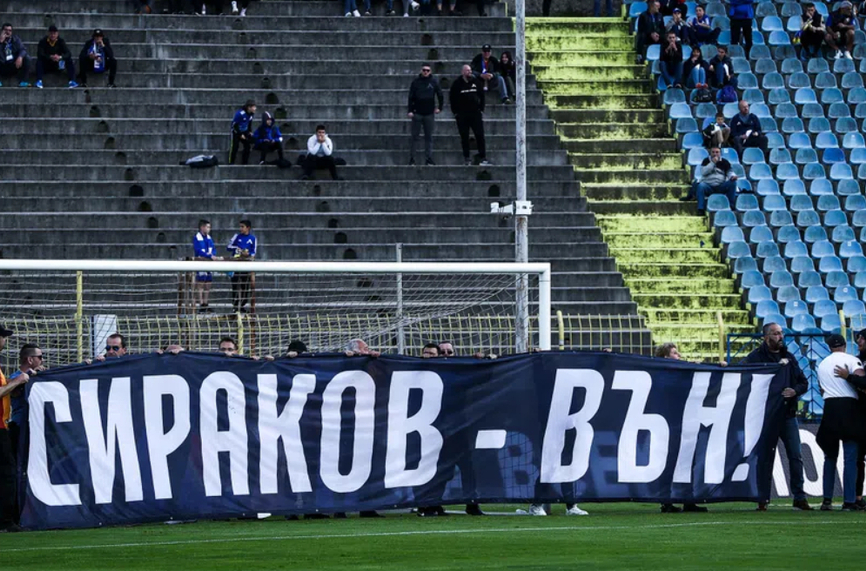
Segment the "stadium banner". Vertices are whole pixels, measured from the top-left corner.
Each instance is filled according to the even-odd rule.
[[[550,352],[504,357],[500,359],[318,356],[270,361],[187,352],[178,354],[140,355],[44,371],[26,387],[29,406],[29,446],[21,464],[22,525],[32,530],[249,515],[342,512],[468,502],[587,501],[715,502],[769,497],[774,442],[784,416],[782,393],[785,372],[777,365],[719,367],[621,354],[585,352]]]

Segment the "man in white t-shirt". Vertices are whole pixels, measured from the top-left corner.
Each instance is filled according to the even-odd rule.
[[[826,340],[831,352],[820,364],[817,370],[819,383],[825,400],[824,412],[816,440],[825,455],[823,473],[823,502],[820,510],[827,511],[832,509],[832,500],[836,476],[836,463],[839,452],[839,442],[841,441],[844,454],[843,489],[844,496],[843,511],[864,511],[856,502],[856,480],[858,449],[858,443],[864,439],[863,423],[858,404],[858,395],[851,381],[856,380],[864,375],[863,365],[858,358],[846,353],[846,341],[844,337],[835,334],[829,336]],[[848,380],[844,379],[834,372],[837,367],[848,371]]]

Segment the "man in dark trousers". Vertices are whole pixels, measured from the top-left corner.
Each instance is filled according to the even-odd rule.
[[[254,261],[257,253],[257,238],[251,232],[252,226],[250,220],[243,219],[239,224],[239,232],[233,236],[227,248],[232,254],[232,261]],[[251,275],[247,272],[234,272],[231,278],[232,288],[233,308],[235,313],[247,313],[245,305],[251,301]]]
[[[856,483],[855,487],[856,491],[856,499],[855,503],[862,509],[866,509],[866,501],[863,497],[862,492],[866,478],[866,462],[864,462],[864,456],[866,456],[866,442],[861,442],[859,446],[858,454]],[[858,359],[862,362],[866,361],[866,329],[862,329],[856,334],[855,339],[858,349]],[[860,414],[866,420],[866,391],[858,388]],[[851,373],[845,367],[837,367],[834,372],[841,378],[850,382]]]
[[[13,34],[13,26],[9,23],[4,23],[0,32],[0,78],[5,77],[17,76],[20,87],[29,87],[27,80],[30,66],[30,59],[23,43],[18,36]]]
[[[754,16],[753,0],[730,0],[728,11],[728,15],[730,20],[731,36],[731,45],[738,45],[742,36],[744,43],[744,50],[746,59],[748,59],[753,43],[753,39],[752,28]]]
[[[435,165],[432,155],[435,116],[440,113],[444,103],[443,93],[438,83],[432,75],[432,67],[428,64],[424,64],[421,69],[421,73],[411,82],[408,99],[408,116],[412,122],[411,127],[410,157],[409,164],[415,166],[415,147],[423,126],[424,132],[426,165]]]
[[[52,24],[48,30],[48,35],[38,42],[36,72],[37,77],[36,88],[43,88],[42,80],[46,71],[53,72],[60,72],[65,71],[69,80],[68,87],[73,88],[77,87],[75,67],[71,52],[62,38],[60,38],[58,28]]]
[[[22,531],[17,524],[18,515],[16,509],[17,469],[12,439],[5,420],[8,416],[10,411],[11,394],[25,385],[29,380],[29,375],[25,374],[18,375],[16,379],[8,382],[0,370],[0,532],[7,532]],[[0,324],[0,351],[4,348],[8,338],[13,335],[13,331]]]
[[[788,353],[781,326],[776,323],[766,323],[763,328],[763,341],[760,347],[750,353],[743,362],[748,363],[779,363],[788,368],[789,386],[781,392],[786,404],[785,424],[779,428],[779,436],[785,448],[789,464],[792,491],[794,496],[793,507],[805,511],[813,510],[806,500],[804,488],[804,475],[798,422],[796,418],[798,398],[808,390],[808,381],[802,371],[797,360]],[[758,511],[767,511],[768,499],[758,503]],[[775,455],[775,445],[771,454]]]
[[[229,155],[229,164],[234,164],[239,146],[243,146],[242,164],[248,164],[253,138],[253,133],[252,124],[256,110],[256,105],[254,101],[248,100],[242,108],[236,112],[233,118],[231,126],[231,143]]]
[[[739,113],[732,118],[730,125],[731,130],[729,140],[730,145],[737,151],[738,155],[742,158],[743,150],[749,147],[755,147],[760,148],[766,155],[768,142],[766,136],[762,133],[760,121],[756,115],[750,113],[750,108],[749,103],[745,100],[741,100],[738,105],[739,109]]]
[[[480,79],[474,77],[471,66],[467,64],[463,66],[461,76],[454,81],[450,89],[450,103],[452,112],[455,116],[461,140],[464,162],[466,166],[471,165],[469,135],[470,128],[474,134],[478,149],[479,164],[485,166],[490,164],[486,157],[486,146],[483,127],[483,114],[485,106],[485,98],[483,86]]]
[[[654,44],[659,44],[662,42],[665,29],[663,17],[659,11],[661,3],[657,0],[650,0],[647,11],[641,14],[638,18],[638,24],[636,36],[636,47],[639,63],[642,62],[646,55],[646,46]]]
[[[83,87],[87,87],[87,73],[96,74],[101,74],[108,70],[108,87],[114,88],[117,69],[117,63],[110,43],[101,29],[96,29],[93,33],[92,38],[84,46],[79,55],[79,85]]]

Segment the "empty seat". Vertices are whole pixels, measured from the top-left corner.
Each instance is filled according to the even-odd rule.
[[[846,58],[842,59],[838,59],[833,62],[833,74],[843,74],[857,70],[853,61]]]
[[[841,288],[850,286],[848,274],[842,271],[835,271],[833,272],[828,272],[825,276],[825,286],[829,288]],[[855,291],[855,297],[856,295],[856,289]]]
[[[840,225],[833,228],[831,236],[831,241],[835,244],[841,244],[850,241],[855,240],[856,237],[853,228],[847,225]]]
[[[797,214],[796,221],[796,225],[802,228],[814,226],[820,226],[821,222],[817,212],[813,211],[802,211]]]
[[[826,129],[818,132],[815,143],[815,147],[819,149],[825,149],[839,146],[837,136],[829,131],[829,123]]]
[[[829,120],[823,117],[816,117],[809,119],[807,132],[814,133],[824,133],[830,130],[830,125]],[[817,148],[821,148],[820,145],[816,144]]]
[[[743,73],[738,76],[738,89],[745,89],[758,88],[759,85],[756,76],[752,73]]]
[[[744,241],[745,239],[742,229],[738,227],[734,226],[724,227],[720,239],[723,244],[727,244],[733,242],[737,242]]]
[[[821,95],[821,103],[826,105],[828,104],[839,103],[844,101],[842,91],[837,88],[828,88],[823,91]]]
[[[794,179],[798,180],[800,176],[798,168],[794,163],[790,162],[780,164],[776,166],[776,178],[780,180],[790,180]]]
[[[777,126],[775,118],[771,117],[762,117],[764,118],[759,118],[761,129],[764,133],[768,133],[775,132],[779,130]]]
[[[773,178],[773,174],[769,165],[763,162],[752,164],[749,170],[749,178],[753,181],[758,181],[762,179],[769,179]]]
[[[858,299],[858,297],[856,289],[847,284],[836,288],[833,293],[833,300],[838,304],[844,304],[845,302]]]
[[[862,102],[857,104],[855,108],[854,115],[856,118],[861,119],[866,118],[866,103]]]
[[[783,119],[790,118],[794,118],[799,116],[797,109],[793,104],[789,103],[782,103],[776,106],[775,113],[775,117]]]
[[[782,211],[787,210],[787,205],[785,200],[783,196],[776,194],[778,195],[771,195],[765,197],[762,204],[762,208],[765,212]]]
[[[681,133],[698,132],[698,127],[695,118],[683,118],[676,121],[676,132]]]
[[[669,115],[671,119],[676,119],[691,118],[692,116],[691,107],[685,101],[680,103],[675,103],[671,105],[669,111]]]
[[[866,271],[861,270],[854,275],[853,283],[854,287],[861,289],[866,288]],[[866,328],[866,325],[859,328]]]
[[[773,227],[780,228],[788,226],[793,226],[793,219],[791,213],[786,211],[773,211],[770,218],[770,222]]]
[[[781,303],[789,303],[789,302],[801,299],[800,289],[795,286],[789,285],[787,286],[783,286],[777,289],[775,296],[777,301]]]
[[[840,209],[840,205],[838,197],[834,195],[822,195],[818,197],[817,205],[816,207],[818,211],[823,211],[836,210]]]
[[[768,59],[772,57],[769,47],[763,44],[763,36],[759,33],[753,32],[753,40],[754,44],[749,54],[749,59],[753,61],[761,59]]]
[[[788,134],[795,133],[804,133],[804,127],[803,123],[801,119],[797,117],[791,117],[789,118],[785,118],[782,123],[781,131]]]
[[[703,160],[709,156],[708,151],[704,148],[691,148],[688,153],[687,159],[687,163],[691,166],[696,166],[701,164]]]
[[[835,75],[828,71],[817,74],[814,85],[816,89],[822,89],[833,88],[837,87],[837,83]]]
[[[814,316],[821,319],[829,315],[836,315],[838,311],[836,303],[828,299],[819,300],[814,303],[813,312]]]
[[[695,117],[702,119],[708,118],[712,118],[714,119],[717,112],[717,108],[715,104],[706,102],[698,104],[695,110]]]
[[[814,163],[818,162],[818,158],[817,153],[814,149],[810,148],[798,148],[794,159],[797,164],[803,164]]]
[[[776,132],[766,132],[765,135],[767,138],[767,145],[769,149],[778,148],[785,148],[785,142],[784,138],[780,133]]]
[[[858,131],[857,124],[853,118],[849,117],[841,117],[835,120],[834,132],[841,134],[845,134],[854,132]]]
[[[758,226],[751,229],[749,236],[749,242],[753,244],[758,244],[766,242],[773,242],[774,238],[772,231],[766,226]]]
[[[818,103],[808,103],[803,106],[800,115],[803,119],[812,119],[817,117],[824,118],[824,110],[822,105]]]
[[[820,73],[829,71],[829,66],[827,60],[820,58],[810,58],[807,65],[807,73],[816,75]]]
[[[814,208],[811,197],[804,194],[797,194],[791,197],[789,209],[793,212],[812,211]]]
[[[631,3],[629,7],[629,12],[628,14],[629,18],[637,18],[643,13],[647,11],[647,3],[643,1],[637,1]]]
[[[850,240],[840,244],[839,257],[844,258],[863,257],[863,250],[861,244],[855,240]]]
[[[738,113],[738,103],[733,102],[723,104],[722,112],[726,119],[730,119]]]
[[[728,245],[728,258],[735,259],[742,257],[747,257],[751,258],[752,256],[751,250],[748,244],[744,242],[733,242]]]
[[[863,79],[861,75],[855,71],[849,71],[842,76],[841,85],[843,89],[847,89],[860,88],[864,87]]]
[[[845,201],[844,210],[850,212],[866,209],[866,198],[862,195],[857,194],[853,194],[845,197]]]
[[[829,300],[829,292],[825,287],[821,285],[813,286],[806,289],[805,296],[805,300],[810,303],[816,303],[822,300]]]
[[[803,105],[809,103],[816,103],[818,100],[815,91],[810,87],[806,86],[806,87],[797,88],[794,95],[794,102],[799,105]]]
[[[859,194],[860,190],[859,185],[855,179],[843,179],[838,181],[836,191],[837,195],[842,196],[849,196]],[[866,151],[866,149],[856,149],[852,151],[852,156],[859,151]],[[866,159],[866,153],[864,153],[864,159]]]
[[[843,148],[849,149],[866,148],[866,143],[862,134],[855,132],[850,133],[846,133],[843,138]]]
[[[788,270],[785,260],[779,256],[771,256],[763,259],[762,270],[764,274],[770,275],[776,272],[783,271],[787,272]]]
[[[770,179],[764,179],[759,181],[758,182],[756,192],[757,196],[763,196],[767,197],[781,194],[778,183],[774,180]]]
[[[731,60],[734,74],[737,75],[744,73],[748,73],[752,71],[751,66],[748,60],[743,57],[735,57],[731,56]],[[708,57],[704,59],[711,59]]]
[[[805,329],[815,327],[816,325],[814,318],[811,315],[805,314],[803,315],[799,315],[793,318],[791,322],[791,327],[795,332],[802,333]]]
[[[841,210],[829,210],[824,215],[824,226],[832,228],[838,226],[843,225],[847,225],[847,215]]]
[[[794,282],[793,277],[791,273],[785,270],[786,271],[777,271],[771,274],[770,275],[770,287],[775,289],[787,286],[794,286]]]
[[[676,103],[685,103],[686,99],[685,94],[682,89],[674,88],[670,88],[665,91],[663,100],[665,105],[672,105]]]
[[[799,131],[791,133],[788,139],[788,145],[790,149],[812,148],[812,144],[809,135],[802,131],[802,123],[800,123],[801,128]],[[817,155],[815,160],[817,161]]]
[[[808,269],[798,274],[798,287],[803,289],[822,284],[822,279],[820,274],[812,269]]]
[[[812,86],[811,81],[809,77],[806,73],[801,72],[797,72],[788,76],[788,87],[792,89],[811,88]],[[811,93],[814,95],[814,92]]]
[[[775,47],[782,46],[790,46],[791,42],[790,38],[787,32],[783,31],[771,31],[767,39],[767,43],[771,46]]]
[[[769,315],[781,313],[777,302],[773,300],[761,300],[757,305],[755,310],[756,316],[760,319],[767,317]]]
[[[821,241],[827,240],[828,238],[826,231],[821,225],[813,225],[805,228],[803,236],[803,241],[809,244]]]
[[[752,114],[759,118],[767,118],[772,117],[772,113],[767,105],[762,103],[757,103],[751,106],[750,110]]]
[[[646,57],[647,61],[655,61],[659,59],[660,53],[660,44],[654,44],[647,47]]]
[[[818,271],[821,273],[827,273],[837,271],[843,271],[843,267],[842,262],[840,258],[834,255],[835,256],[826,256],[820,259],[818,266]]]
[[[823,165],[819,163],[810,163],[803,166],[803,178],[807,180],[812,180],[822,178],[826,178],[826,173],[825,169]]]
[[[852,218],[851,225],[857,228],[863,228],[866,224],[866,211],[861,210],[853,212]],[[861,236],[861,240],[866,240],[866,236]]]
[[[769,161],[771,164],[778,165],[792,162],[791,153],[786,149],[771,149],[769,157]]]
[[[808,256],[808,251],[805,243],[797,241],[792,241],[785,244],[784,251],[784,257],[790,259],[798,257],[803,257]]]
[[[829,315],[821,320],[821,328],[823,332],[827,333],[831,333],[838,332],[841,328],[841,322],[840,318],[837,313],[836,315]]]
[[[809,192],[810,196],[817,197],[834,194],[832,183],[827,178],[820,178],[811,180],[809,187]]]
[[[842,102],[838,102],[830,104],[828,111],[828,117],[832,119],[836,119],[844,117],[851,117],[850,110],[847,104]]]
[[[766,221],[764,213],[758,209],[745,211],[742,216],[742,226],[749,228],[766,225]]]
[[[822,154],[822,162],[825,164],[830,164],[844,162],[846,161],[845,155],[843,150],[837,147],[833,147],[824,150]]]
[[[791,259],[790,271],[794,274],[801,274],[805,272],[814,272],[815,270],[813,259],[805,255],[801,255]],[[803,287],[803,284],[799,282],[799,277],[798,279],[798,287]]]
[[[866,88],[861,87],[857,87],[852,89],[848,92],[847,101],[850,104],[858,104],[866,102]]]
[[[757,163],[764,163],[764,155],[761,149],[752,147],[743,149],[743,153],[742,162],[747,165],[753,165]],[[736,156],[736,151],[730,147],[723,150],[729,150]],[[763,177],[766,178],[773,178],[771,177]]]
[[[725,147],[721,149],[721,157],[727,160],[732,165],[739,164],[740,161],[735,149],[729,147]]]
[[[860,164],[858,167],[857,174],[857,178],[861,180],[862,180],[866,179],[866,164]]]
[[[707,204],[707,209],[709,212],[724,211],[730,210],[730,205],[727,196],[720,194],[713,194],[708,197]]]
[[[737,196],[736,206],[736,210],[740,211],[755,210],[759,209],[757,198],[753,195],[747,194]]]
[[[856,315],[861,315],[866,313],[866,306],[862,301],[858,300],[849,300],[844,303],[842,309],[844,315],[848,317]]]
[[[690,149],[700,147],[702,147],[703,143],[703,138],[700,132],[691,132],[685,134],[683,138],[682,145],[683,149]]]
[[[735,259],[734,268],[734,273],[742,274],[748,271],[757,271],[757,264],[755,259],[750,257],[741,257]]]
[[[800,230],[796,227],[792,225],[786,225],[779,227],[772,224],[772,218],[771,221],[771,225],[778,228],[776,238],[778,243],[785,244],[800,241],[801,237]]]
[[[845,163],[836,163],[831,166],[830,173],[830,179],[833,180],[852,179],[853,177],[851,166]]]
[[[784,315],[789,318],[792,318],[798,315],[804,315],[809,313],[807,304],[801,300],[795,300],[786,304],[785,307]]]
[[[775,61],[771,59],[762,59],[755,62],[754,68],[754,72],[758,75],[764,75],[778,72],[777,66]],[[784,87],[784,81],[776,87]],[[779,77],[780,81],[783,78]]]

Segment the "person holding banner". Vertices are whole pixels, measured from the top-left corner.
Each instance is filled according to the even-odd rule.
[[[8,382],[0,370],[0,532],[14,532],[21,531],[21,527],[17,525],[18,515],[16,507],[17,489],[17,470],[11,435],[6,422],[10,411],[11,394],[25,385],[29,380],[29,375],[21,374],[15,379]],[[8,337],[12,336],[14,332],[0,324],[0,351],[5,347]]]
[[[789,355],[782,328],[779,324],[770,322],[763,326],[763,343],[744,359],[743,363],[778,363],[783,365],[787,371],[788,386],[781,392],[786,404],[785,424],[779,427],[779,437],[782,441],[788,458],[791,477],[791,488],[794,496],[793,507],[803,511],[809,511],[813,509],[807,502],[804,487],[804,474],[798,423],[796,415],[798,398],[808,390],[808,382],[796,359]],[[757,511],[766,511],[770,500],[766,499],[758,503]],[[772,454],[776,454],[774,445]]]

